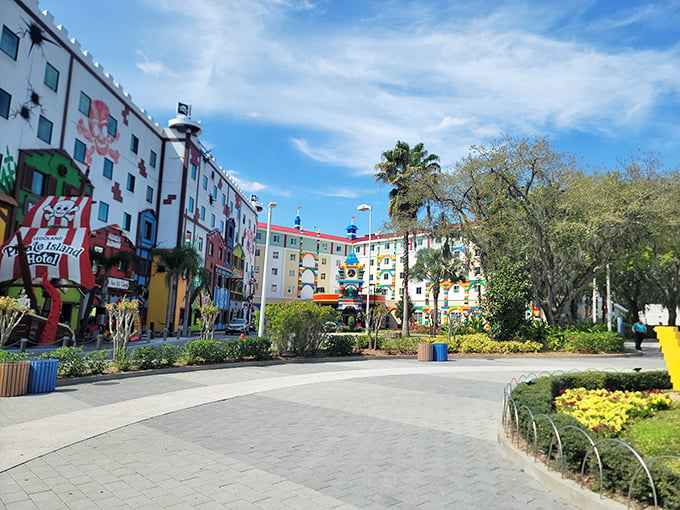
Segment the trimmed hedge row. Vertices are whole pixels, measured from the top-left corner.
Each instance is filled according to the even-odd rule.
[[[537,378],[517,385],[510,394],[519,411],[519,429],[523,435],[530,429],[531,419],[523,406],[527,406],[534,415],[545,414],[552,419],[560,432],[563,440],[565,466],[573,473],[580,472],[582,461],[590,446],[583,435],[573,430],[562,431],[568,425],[583,428],[573,417],[555,412],[553,401],[564,389],[582,387],[589,389],[605,388],[610,390],[637,391],[672,388],[668,371],[651,371],[635,373],[587,372]],[[603,464],[603,488],[608,491],[627,494],[629,484],[639,466],[627,449],[607,442],[598,446]],[[661,463],[654,463],[649,468],[655,481],[659,505],[667,510],[680,510],[680,474]],[[537,443],[540,451],[547,455],[553,438],[553,431],[545,419],[537,418]],[[653,504],[652,493],[645,476],[639,473],[631,494],[635,499],[649,505]],[[593,462],[589,467],[589,474],[597,473],[592,453],[589,458]],[[603,439],[602,435],[588,430],[594,440]],[[553,443],[553,455],[556,448]],[[514,414],[511,418],[514,423]]]

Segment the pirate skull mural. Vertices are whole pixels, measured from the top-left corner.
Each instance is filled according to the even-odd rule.
[[[86,127],[84,120],[80,118],[77,128],[79,134],[93,144],[87,148],[84,163],[89,167],[92,163],[92,156],[95,151],[102,156],[109,156],[116,165],[119,159],[119,152],[110,147],[111,144],[119,139],[119,132],[116,130],[115,136],[109,133],[109,124],[110,112],[109,108],[103,101],[97,100],[92,100],[90,107],[90,113]]]
[[[47,205],[44,209],[44,219],[52,224],[62,224],[63,222],[72,223],[76,214],[80,208],[73,200],[66,198],[61,198],[52,206]]]

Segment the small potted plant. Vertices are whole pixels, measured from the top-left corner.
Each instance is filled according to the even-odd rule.
[[[0,296],[0,397],[24,395],[27,389],[30,364],[25,355],[1,350],[9,338],[13,330],[28,310],[28,306],[11,297]]]

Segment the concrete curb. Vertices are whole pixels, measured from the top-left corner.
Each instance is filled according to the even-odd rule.
[[[608,498],[601,498],[599,494],[582,487],[573,480],[562,478],[559,473],[548,469],[546,465],[515,447],[505,433],[501,424],[499,424],[497,436],[500,448],[504,455],[514,464],[549,490],[577,508],[585,510],[627,510],[627,506]]]

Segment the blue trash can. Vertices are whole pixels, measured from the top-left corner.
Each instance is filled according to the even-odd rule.
[[[434,361],[448,361],[448,344],[444,343],[433,343],[434,353]]]
[[[27,393],[46,393],[54,391],[56,387],[58,367],[59,360],[55,359],[46,359],[44,360],[34,360],[30,361],[30,366]]]

